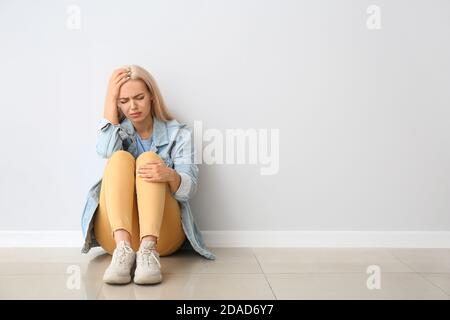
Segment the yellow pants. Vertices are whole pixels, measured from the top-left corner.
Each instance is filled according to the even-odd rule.
[[[144,152],[135,160],[131,153],[121,150],[113,153],[106,165],[102,181],[99,203],[94,219],[94,231],[96,239],[104,250],[112,254],[116,246],[113,234],[115,230],[123,229],[129,232],[131,236],[131,245],[134,250],[138,250],[142,236],[152,235],[157,237],[156,249],[161,256],[170,255],[179,249],[186,238],[182,226],[179,202],[173,197],[168,183],[154,182],[147,182],[135,175],[136,168],[151,160],[161,160],[155,152]]]

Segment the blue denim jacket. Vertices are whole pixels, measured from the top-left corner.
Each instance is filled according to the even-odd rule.
[[[192,130],[175,120],[165,122],[153,117],[153,135],[154,141],[151,150],[157,153],[164,162],[181,176],[181,182],[177,191],[171,194],[180,204],[183,230],[187,238],[181,249],[193,249],[207,259],[215,260],[216,256],[206,248],[200,231],[195,222],[188,201],[196,194],[198,181],[198,168],[194,161],[195,150],[192,138]],[[118,150],[124,150],[129,152],[137,159],[137,148],[135,136],[135,129],[130,120],[126,118],[119,124],[115,125],[103,117],[100,122],[99,133],[96,148],[98,154],[103,158],[110,158],[113,153]],[[99,246],[93,230],[93,218],[98,205],[102,178],[101,176],[96,183],[89,189],[81,220],[83,236],[85,240],[82,252],[86,253],[93,247]]]

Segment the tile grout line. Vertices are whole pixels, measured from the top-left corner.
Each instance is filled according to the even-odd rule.
[[[442,291],[446,296],[450,298],[450,294],[439,286],[430,280],[428,279],[422,274],[420,272],[416,272],[417,275],[430,284],[435,287]]]
[[[278,298],[275,293],[268,279],[267,280],[267,276],[262,267],[259,260],[258,259],[256,255],[253,247],[251,247],[251,249],[252,253],[260,268],[265,279],[267,284],[268,284],[271,291],[276,301]]]
[[[103,289],[104,285],[103,280],[102,282],[99,286],[99,288],[97,292],[97,294],[96,294],[94,299],[97,300],[99,300],[100,295]]]
[[[450,298],[450,293],[447,292],[442,288],[428,279],[422,274],[411,266],[405,262],[391,251],[392,250],[387,249],[387,250],[389,253],[390,254],[401,263],[408,267],[409,268],[414,271],[413,273],[417,275],[424,280],[433,286],[441,291]]]
[[[411,270],[416,274],[417,272],[413,267],[405,262],[400,258],[393,253],[389,248],[386,249],[387,251],[391,256],[402,264],[409,268]]]
[[[433,284],[438,287],[445,292],[445,293],[450,299],[450,290],[448,293],[443,287],[442,289],[439,285],[432,282],[426,278],[425,277],[424,275],[427,274],[445,274],[445,275],[448,273],[436,272],[418,272],[418,274],[424,277],[426,281],[427,280],[429,281]]]
[[[449,293],[442,288],[438,285],[433,282],[425,277],[424,274],[423,274],[419,272],[415,273],[418,275],[424,280],[440,290],[449,298],[450,298],[450,293]]]

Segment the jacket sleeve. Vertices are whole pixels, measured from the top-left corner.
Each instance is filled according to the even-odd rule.
[[[174,168],[181,177],[181,182],[179,187],[173,194],[174,198],[179,201],[187,201],[193,198],[197,190],[199,171],[198,167],[195,163],[195,157],[196,153],[192,137],[192,130],[186,127],[181,128],[176,140],[175,145],[172,150],[171,158],[173,159]]]
[[[120,124],[112,124],[109,120],[105,118],[101,118],[99,125],[99,134],[97,139],[96,148],[97,153],[103,158],[110,158],[115,151],[123,149],[123,140],[128,134],[121,126]]]

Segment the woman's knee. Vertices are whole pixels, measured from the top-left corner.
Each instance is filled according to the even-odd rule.
[[[143,164],[146,162],[154,160],[159,160],[161,159],[157,153],[153,151],[148,151],[141,153],[136,160],[136,163],[139,165]]]
[[[111,156],[108,161],[108,165],[119,163],[124,163],[134,164],[135,162],[135,160],[132,154],[126,151],[122,150],[117,150],[119,151],[115,151]]]
[[[117,150],[111,155],[110,160],[112,159],[116,159],[133,160],[134,162],[134,158],[133,156],[130,152],[123,150]]]

